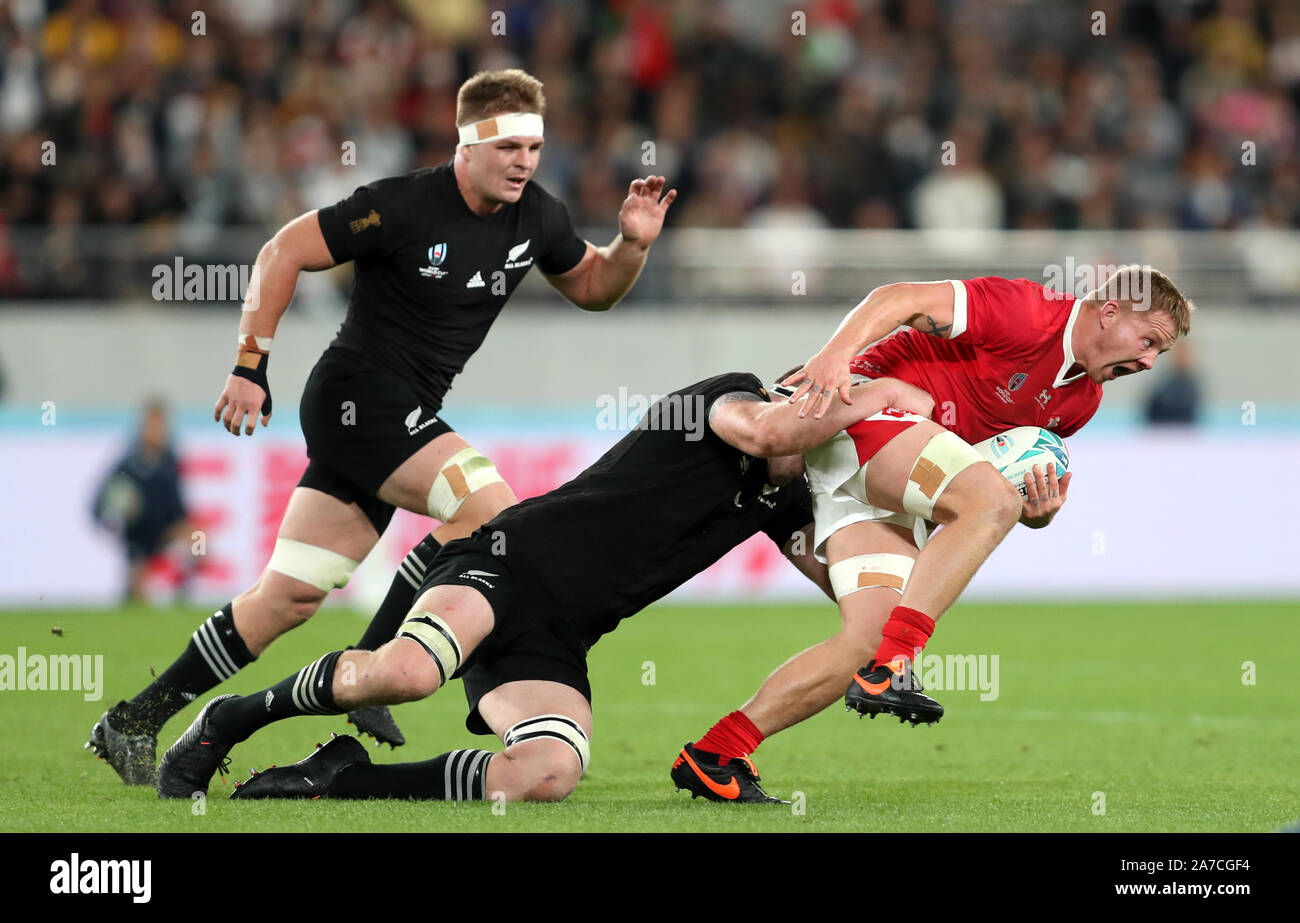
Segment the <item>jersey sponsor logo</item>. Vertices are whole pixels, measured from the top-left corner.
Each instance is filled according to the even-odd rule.
[[[1051,396],[1047,389],[1043,389],[1039,395],[1035,399],[1041,408],[1045,409],[1051,398]]]
[[[495,589],[495,585],[479,575],[486,573],[481,571],[471,570],[462,573],[458,575],[458,579],[475,581],[484,585],[491,589]],[[499,576],[494,574],[489,574],[489,576]]]
[[[1008,382],[1008,391],[1013,392],[1017,390],[1024,384],[1028,377],[1027,373],[1022,372],[1013,374]]]
[[[485,283],[481,275],[481,271],[476,271],[466,285],[466,288],[472,288],[485,287]]]
[[[532,264],[533,259],[530,255],[526,260],[519,260],[520,256],[526,251],[531,242],[531,238],[515,246],[508,251],[504,268],[507,269],[526,268]]]
[[[405,419],[404,423],[410,435],[414,435],[438,421],[436,415],[433,416],[428,420],[422,423],[418,422],[422,412],[422,406],[417,406]]]
[[[269,711],[274,698],[274,693],[273,689],[268,689],[264,701],[264,708]]]
[[[430,247],[427,252],[429,265],[418,269],[421,275],[430,278],[438,279],[448,275],[448,271],[440,269],[448,254],[448,245],[445,241]]]
[[[364,218],[357,219],[350,221],[348,225],[351,232],[356,234],[370,227],[379,227],[381,224],[381,215],[372,208]]]

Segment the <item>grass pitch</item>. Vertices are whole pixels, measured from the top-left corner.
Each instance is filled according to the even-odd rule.
[[[214,781],[202,813],[190,802],[159,801],[151,789],[127,788],[82,746],[94,721],[111,703],[133,694],[172,661],[208,610],[15,611],[0,615],[0,655],[102,654],[103,699],[89,702],[80,691],[0,690],[0,831],[871,831],[1271,831],[1300,819],[1300,727],[1295,714],[1300,682],[1299,603],[1225,602],[1117,604],[960,605],[944,619],[927,655],[998,655],[997,691],[931,689],[948,711],[940,725],[913,729],[888,718],[861,722],[837,706],[765,742],[756,755],[768,793],[796,800],[793,806],[718,806],[674,792],[667,773],[678,748],[746,699],[776,664],[836,630],[838,618],[830,605],[657,606],[627,622],[593,649],[590,661],[594,706],[593,766],[575,793],[560,805],[514,805],[384,802],[230,803],[231,784]],[[354,642],[364,624],[357,613],[328,607],[217,691],[248,693],[267,687],[324,652]],[[458,747],[500,745],[464,731],[465,699],[457,682],[431,699],[394,709],[409,745],[371,751],[377,761],[424,759]],[[341,717],[290,719],[232,750],[234,778],[246,778],[249,767],[299,760],[332,731],[351,730]],[[191,721],[206,696],[173,719],[160,736],[160,754]]]

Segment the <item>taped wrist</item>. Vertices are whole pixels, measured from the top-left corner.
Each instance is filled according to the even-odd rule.
[[[260,412],[264,416],[272,413],[272,401],[267,374],[267,368],[269,361],[269,352],[272,341],[271,337],[257,337],[250,334],[238,338],[239,350],[236,363],[231,375],[249,380],[263,389],[265,396]]]

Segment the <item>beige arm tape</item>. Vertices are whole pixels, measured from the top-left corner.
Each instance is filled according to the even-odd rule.
[[[896,590],[901,596],[914,563],[912,558],[905,555],[880,553],[859,555],[837,562],[829,566],[829,577],[836,600],[862,589],[877,587],[885,587]]]
[[[933,519],[935,504],[953,478],[967,467],[984,461],[979,452],[953,433],[946,430],[932,437],[921,452],[910,474],[904,490],[903,505],[905,511],[925,519]]]
[[[427,507],[430,516],[444,522],[453,518],[465,500],[471,494],[490,484],[504,481],[492,462],[472,447],[468,447],[454,454],[444,465],[435,479],[428,496]]]
[[[359,562],[327,549],[290,539],[277,538],[272,555],[268,564],[269,569],[309,584],[325,592],[346,586]]]

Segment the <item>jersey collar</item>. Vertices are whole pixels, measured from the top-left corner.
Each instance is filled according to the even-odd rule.
[[[1082,304],[1082,299],[1076,298],[1065,328],[1062,342],[1064,359],[1052,387],[1061,387],[1079,379],[1087,374],[1086,368],[1082,371],[1069,377],[1065,377],[1070,369],[1076,362],[1072,347],[1072,332]]]

